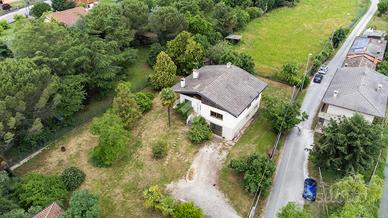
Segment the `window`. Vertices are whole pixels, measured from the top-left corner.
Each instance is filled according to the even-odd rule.
[[[223,115],[215,112],[214,111],[210,111],[210,116],[216,118],[220,120],[223,120]]]

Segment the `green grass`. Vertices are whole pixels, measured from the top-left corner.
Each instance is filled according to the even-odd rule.
[[[371,20],[369,24],[368,23],[368,27],[374,27],[378,29],[378,30],[382,30],[387,31],[388,29],[388,16],[384,16],[378,17],[380,16],[374,16]]]
[[[149,49],[143,48],[139,48],[138,51],[137,56],[138,54],[137,60],[129,67],[127,71],[127,75],[125,76],[125,80],[131,81],[133,91],[139,91],[143,89],[147,84],[148,79],[151,74],[153,73],[153,69],[147,64],[148,55],[149,53]]]
[[[333,31],[342,26],[346,26],[363,11],[367,4],[365,0],[301,0],[299,4],[293,8],[286,7],[274,10],[266,15],[251,22],[242,33],[242,43],[235,48],[241,52],[245,52],[253,57],[259,75],[267,77],[272,77],[280,69],[282,65],[288,62],[295,62],[303,65],[307,60],[308,53],[316,54],[321,50],[324,43],[330,36]]]

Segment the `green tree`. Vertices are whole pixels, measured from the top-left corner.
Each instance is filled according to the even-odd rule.
[[[239,159],[232,159],[229,164],[229,167],[234,170],[238,173],[243,176],[243,181],[242,186],[250,193],[255,193],[259,187],[265,194],[271,186],[273,173],[275,172],[275,165],[272,160],[270,160],[267,156],[256,154],[251,154],[251,155],[243,157]]]
[[[58,94],[56,94],[58,86],[58,79],[50,74],[50,70],[46,67],[37,67],[30,59],[5,59],[0,66],[0,80],[2,84],[0,87],[0,147],[4,149],[12,145],[28,135],[34,135],[38,133],[42,130],[44,122],[53,116],[53,112],[59,100]]]
[[[151,110],[153,105],[153,99],[154,97],[152,93],[142,92],[137,92],[135,95],[135,100],[138,105],[141,112],[143,113],[147,112]]]
[[[198,144],[210,139],[212,135],[212,132],[208,124],[204,118],[200,116],[194,118],[188,134],[188,136],[191,142]]]
[[[67,192],[63,183],[58,177],[54,176],[48,176],[40,174],[30,174],[30,175],[23,177],[21,181],[17,185],[16,189],[18,194],[18,198],[23,207],[28,208],[32,206],[38,206],[45,207],[55,201],[63,203],[67,196]]]
[[[385,146],[382,142],[381,133],[381,128],[377,125],[368,123],[361,115],[357,114],[350,118],[343,118],[339,121],[332,120],[326,128],[324,128],[322,137],[319,138],[318,142],[314,147],[312,153],[314,163],[324,168],[337,171],[337,169],[340,169],[342,173],[363,173],[372,168],[375,163],[374,159],[376,158],[380,150]]]
[[[284,65],[283,65],[282,69],[279,75],[279,78],[284,81],[293,86],[297,86],[301,85],[301,81],[302,75],[301,73],[298,65],[294,63],[288,63]]]
[[[289,202],[287,205],[282,208],[278,214],[278,218],[312,218],[312,215],[307,212],[302,208],[298,208],[295,202]]]
[[[347,34],[345,29],[341,28],[338,29],[334,32],[331,41],[332,39],[332,44],[334,48],[338,48],[338,47],[343,40],[345,39]]]
[[[60,97],[59,103],[56,108],[56,113],[62,116],[69,117],[82,108],[82,104],[85,98],[86,94],[85,88],[83,83],[87,80],[81,76],[69,75],[71,76],[65,76],[61,81],[58,89],[58,93]]]
[[[266,96],[263,98],[264,102],[264,108],[263,113],[265,117],[269,120],[273,129],[277,132],[281,131],[283,132],[288,130],[292,128],[299,123],[307,119],[308,117],[307,113],[301,112],[299,104],[293,103],[289,100],[280,97],[270,96]]]
[[[2,41],[0,41],[0,61],[4,60],[6,58],[12,58],[13,56],[13,55],[12,51],[8,48],[7,44],[6,44]]]
[[[176,207],[172,215],[172,218],[205,218],[205,217],[201,208],[196,207],[192,202],[188,202],[186,203],[181,204],[177,206]]]
[[[91,132],[99,137],[99,142],[97,147],[92,150],[91,156],[93,163],[97,166],[103,167],[112,166],[113,162],[125,155],[128,150],[129,136],[129,132],[124,129],[124,125],[121,119],[117,115],[113,113],[108,111],[101,117],[94,119],[91,126]]]
[[[163,45],[162,47],[160,43],[155,43],[150,46],[150,48],[149,55],[147,60],[148,66],[149,64],[152,68],[155,64],[157,59],[157,55],[158,56],[160,52],[164,50]]]
[[[52,7],[54,11],[63,11],[68,9],[73,8],[76,6],[75,2],[71,0],[52,0]]]
[[[245,28],[247,24],[248,24],[250,20],[250,16],[248,12],[243,9],[239,8],[235,8],[233,11],[237,20],[237,24],[236,29],[241,29]]]
[[[199,1],[195,0],[176,0],[173,5],[177,8],[180,13],[185,14],[195,15],[200,13],[200,8]]]
[[[68,210],[63,214],[58,217],[63,218],[78,218],[82,217],[89,218],[98,218],[100,217],[99,213],[98,204],[98,198],[93,194],[87,190],[80,190],[74,192],[70,200],[70,206]]]
[[[123,0],[121,4],[123,9],[123,14],[128,20],[130,24],[132,29],[139,30],[143,29],[147,26],[148,20],[149,10],[147,5],[144,1],[136,0]]]
[[[76,167],[69,167],[64,170],[60,176],[60,178],[64,184],[68,192],[69,191],[73,191],[77,189],[84,181],[86,176],[84,172]]]
[[[162,51],[157,57],[157,59],[156,63],[154,67],[154,73],[150,78],[151,85],[152,85],[154,89],[159,90],[163,89],[164,88],[170,87],[175,84],[176,78],[176,72],[177,68],[173,61],[171,59],[166,53]]]
[[[112,106],[113,112],[117,114],[121,119],[124,125],[125,129],[129,130],[129,129],[133,128],[136,123],[141,116],[141,112],[139,107],[135,99],[135,95],[131,92],[131,83],[129,82],[123,82],[118,84],[118,86],[116,90],[116,96],[114,97]]]
[[[388,11],[388,1],[386,0],[381,0],[378,4],[378,12],[379,16],[380,16],[384,14]]]
[[[189,32],[190,32],[193,34],[199,34],[208,36],[209,35],[214,32],[214,28],[212,23],[202,16],[197,14],[197,15],[192,16],[194,15],[187,16],[187,19],[189,28]]]
[[[154,208],[160,210],[164,216],[172,216],[175,208],[176,208],[177,204],[176,200],[170,197],[165,195],[157,185],[155,185],[150,187],[143,192],[143,196],[145,205],[148,208]]]
[[[171,124],[171,117],[170,110],[174,103],[176,99],[176,96],[174,91],[170,88],[165,88],[161,90],[160,94],[161,102],[162,100],[162,105],[167,107],[168,117],[168,125],[170,128]]]
[[[252,0],[224,0],[224,2],[228,5],[232,7],[238,7],[236,6],[244,7],[242,8],[248,7],[252,5]]]
[[[48,4],[44,2],[40,2],[36,4],[31,8],[31,14],[36,18],[37,18],[41,17],[43,13],[50,11],[51,11],[51,6]]]
[[[187,22],[184,16],[180,13],[179,13],[175,7],[168,6],[166,7],[160,7],[156,9],[150,14],[149,21],[149,25],[151,30],[159,35],[161,41],[164,42],[169,39],[175,37],[178,33],[187,28]]]
[[[215,25],[218,31],[220,32],[225,36],[233,32],[236,28],[238,24],[238,19],[237,21],[236,13],[233,12],[233,8],[232,8],[221,1],[217,4],[216,5],[214,9],[214,14],[213,16],[216,20],[216,25]]]
[[[388,60],[384,60],[378,64],[377,67],[377,71],[382,74],[387,76],[388,74]]]
[[[384,184],[383,180],[377,176],[374,176],[369,184],[365,183],[363,176],[358,174],[359,175],[349,176],[342,179],[336,183],[331,187],[331,191],[334,195],[334,199],[338,208],[333,214],[331,214],[330,218],[342,218],[365,217],[377,217],[377,213],[379,206],[379,202],[382,196]]]

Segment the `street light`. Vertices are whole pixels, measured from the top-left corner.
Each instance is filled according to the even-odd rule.
[[[301,90],[302,92],[303,88],[305,80],[307,73],[310,60],[310,59],[312,55],[312,53],[309,53],[308,56],[307,62],[306,64],[305,71],[302,82],[301,86]]]

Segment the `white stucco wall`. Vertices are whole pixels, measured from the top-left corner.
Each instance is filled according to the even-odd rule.
[[[351,117],[355,115],[356,113],[362,115],[365,119],[371,123],[373,122],[374,116],[367,114],[359,112],[357,112],[347,109],[340,107],[335,106],[333,105],[329,105],[327,111],[328,114],[339,115],[347,117]]]
[[[250,107],[245,109],[237,118],[227,112],[210,106],[202,103],[200,100],[181,94],[180,95],[180,101],[181,103],[187,100],[191,101],[193,109],[195,112],[203,117],[210,123],[210,122],[223,127],[222,135],[226,140],[231,140],[237,136],[240,131],[250,119],[254,116],[258,109],[260,104],[261,98],[261,94],[251,103]],[[210,116],[210,110],[223,115],[223,120],[218,119]]]

